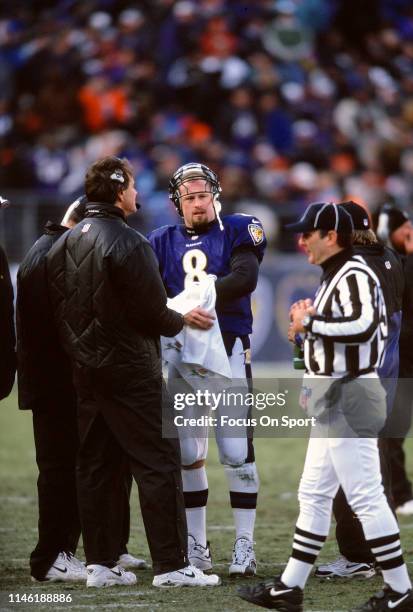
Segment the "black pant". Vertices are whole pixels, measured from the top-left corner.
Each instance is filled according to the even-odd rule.
[[[392,483],[392,492],[396,508],[402,505],[407,501],[413,499],[413,493],[412,484],[407,475],[406,468],[405,455],[403,447],[405,439],[401,438],[393,438],[388,440]]]
[[[359,563],[373,563],[375,560],[369,547],[366,542],[361,524],[359,520],[349,505],[342,489],[340,488],[333,502],[333,511],[336,522],[336,537],[340,552],[344,556],[351,561]],[[387,440],[379,439],[379,449],[382,479],[385,493],[391,508],[394,510],[394,506],[391,491],[391,481],[389,469],[389,460],[387,444]]]
[[[76,458],[79,444],[77,426],[76,398],[74,394],[69,397],[46,399],[38,406],[33,406],[33,424],[37,463],[39,471],[38,482],[38,508],[39,512],[38,531],[38,542],[30,557],[31,575],[42,581],[58,555],[62,551],[75,553],[77,547],[81,528],[78,508],[76,478]],[[129,469],[129,463],[125,458],[121,473],[123,481],[120,487],[120,497],[122,501],[119,518],[118,555],[126,553],[130,529],[130,513],[129,502],[132,483],[132,476]]]
[[[78,400],[80,447],[78,459],[78,490],[83,539],[87,563],[112,566],[117,559],[120,528],[119,519],[121,512],[121,492],[124,486],[124,479],[120,477],[125,456],[128,458],[130,470],[138,486],[142,514],[155,574],[179,569],[187,564],[187,540],[186,521],[180,471],[180,456],[178,439],[162,439],[162,403],[172,418],[172,406],[160,375],[143,381],[132,367],[113,367],[96,369],[75,367],[75,383]]]
[[[408,378],[399,378],[392,413],[387,422],[385,430],[388,442],[391,475],[392,481],[392,491],[396,508],[413,498],[412,484],[407,475],[403,445],[412,423],[412,411],[413,389],[412,379]]]
[[[130,497],[133,479],[132,475],[130,472],[128,459],[125,456],[125,465],[123,502],[122,508],[122,527],[120,537],[119,556],[128,553],[128,547],[127,549],[130,533]]]
[[[59,553],[63,551],[75,552],[80,534],[80,525],[76,489],[76,458],[78,443],[75,396],[70,397],[58,397],[45,399],[41,404],[33,408],[33,423],[36,457],[39,473],[37,484],[39,517],[38,524],[39,540],[30,557],[31,574],[38,580],[42,580]]]

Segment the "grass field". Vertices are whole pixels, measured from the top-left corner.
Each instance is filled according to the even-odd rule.
[[[223,577],[223,586],[212,589],[157,590],[151,587],[151,571],[138,572],[138,585],[133,588],[114,588],[95,591],[81,586],[63,586],[31,583],[27,559],[35,544],[37,535],[36,467],[31,426],[31,414],[17,411],[16,398],[13,394],[9,399],[2,402],[0,408],[0,480],[1,484],[0,547],[1,552],[0,591],[0,611],[28,609],[40,611],[49,610],[112,610],[139,609],[157,612],[189,610],[222,612],[255,609],[235,596],[236,585],[243,582],[227,579],[227,566],[230,559],[234,535],[223,471],[218,463],[214,442],[211,446],[208,468],[210,491],[208,511],[209,536],[216,572]],[[296,490],[303,463],[306,443],[303,439],[261,439],[256,440],[256,452],[261,481],[261,487],[256,527],[256,548],[260,579],[270,577],[281,569],[288,557],[297,511]],[[369,581],[342,583],[323,583],[311,577],[305,596],[305,611],[335,611],[348,610],[353,604],[363,601],[380,588],[381,579],[377,577]],[[132,524],[130,552],[149,558],[142,526],[135,489],[132,501]],[[72,596],[72,603],[36,604],[11,604],[8,597],[11,593],[42,594],[63,594]],[[400,519],[405,557],[413,574],[413,517]],[[319,559],[324,560],[337,556],[334,538],[331,534]],[[411,438],[407,441],[410,475],[413,476],[413,442]],[[78,556],[82,558],[81,546]]]

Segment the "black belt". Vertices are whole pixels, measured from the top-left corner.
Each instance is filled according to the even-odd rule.
[[[349,381],[359,377],[366,374],[373,373],[377,370],[373,367],[369,367],[371,368],[366,368],[356,371],[349,371],[349,373],[345,376],[343,378],[339,379],[342,383],[345,383]]]

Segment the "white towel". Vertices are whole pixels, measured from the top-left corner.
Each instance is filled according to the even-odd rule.
[[[185,325],[182,331],[173,338],[161,337],[163,358],[165,362],[174,366],[180,374],[194,389],[207,389],[212,377],[215,385],[220,379],[226,388],[232,377],[230,364],[223,341],[217,318],[215,318],[213,325],[209,330],[200,330]],[[216,277],[209,274],[205,281],[193,284],[174,298],[168,300],[168,307],[184,315],[199,306],[216,317],[215,307],[216,297],[215,283]]]

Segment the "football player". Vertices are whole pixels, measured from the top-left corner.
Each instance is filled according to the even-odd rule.
[[[257,218],[242,214],[236,214],[220,217],[221,205],[219,200],[221,188],[216,174],[203,163],[190,163],[182,166],[174,174],[169,185],[169,196],[183,220],[182,224],[161,227],[150,234],[149,239],[158,257],[161,275],[169,297],[174,297],[195,282],[200,282],[208,275],[216,275],[216,311],[226,351],[229,358],[233,380],[242,381],[245,388],[251,388],[251,374],[250,336],[252,329],[251,294],[256,287],[259,269],[266,245],[265,235],[261,223]],[[220,461],[224,466],[234,518],[236,535],[232,561],[229,570],[230,575],[255,575],[256,561],[253,545],[253,538],[259,480],[255,463],[252,439],[246,434],[237,438],[226,436],[217,428],[215,429]],[[205,464],[208,444],[206,438],[184,437],[181,432],[182,475],[188,527],[188,554],[190,563],[205,571],[213,566],[206,536],[206,509],[208,494],[208,485]],[[169,378],[176,376],[177,372],[170,368]]]

